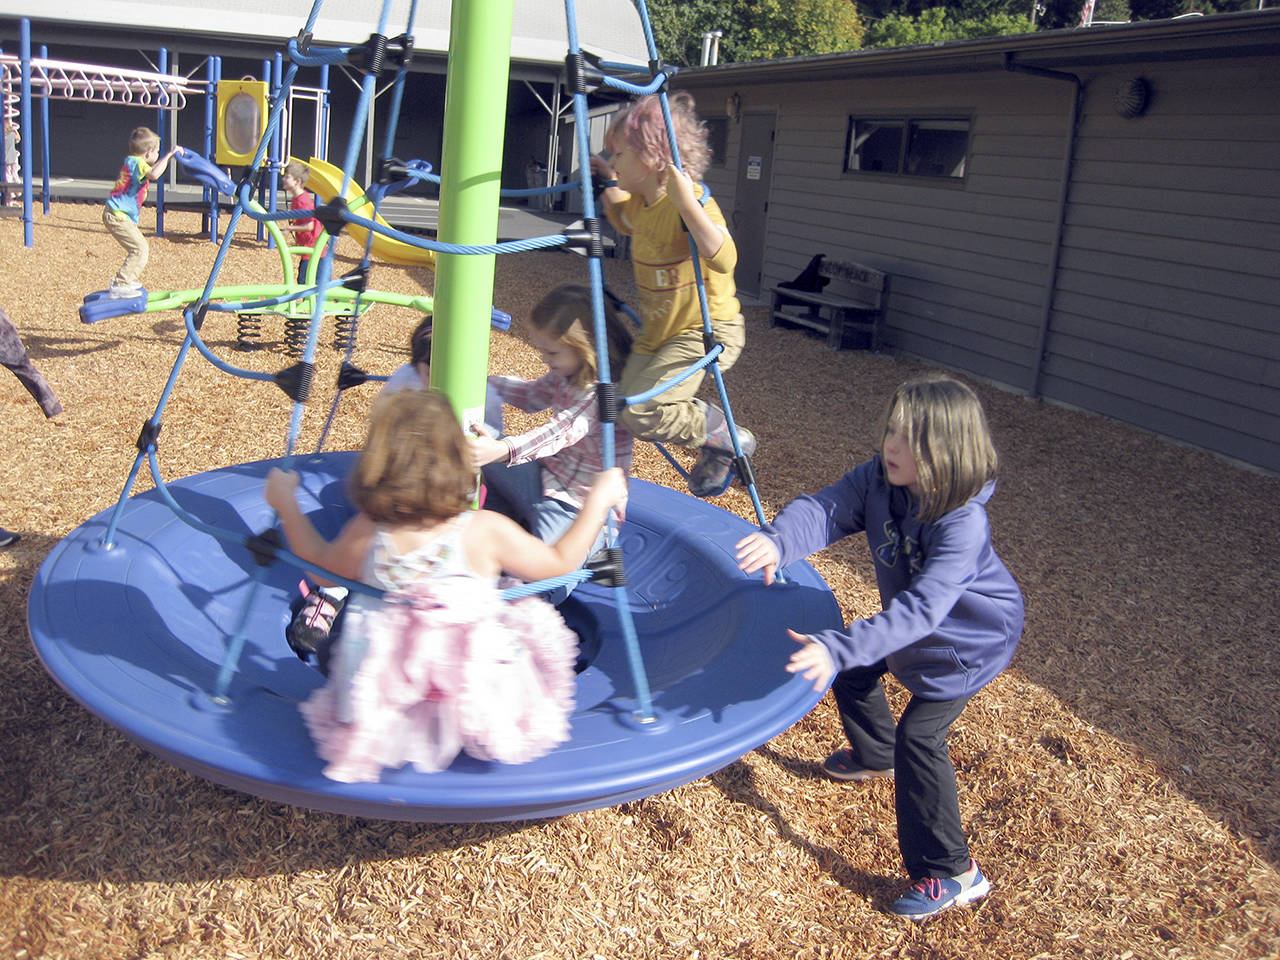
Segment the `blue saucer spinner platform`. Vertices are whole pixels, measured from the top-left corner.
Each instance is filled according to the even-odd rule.
[[[625,802],[691,782],[731,763],[801,719],[821,699],[809,682],[783,669],[793,648],[785,628],[806,632],[841,626],[841,612],[824,580],[805,562],[787,568],[788,583],[769,586],[736,570],[734,543],[755,527],[710,504],[659,486],[633,480],[626,522],[620,529],[629,600],[656,716],[642,724],[613,589],[586,582],[560,609],[582,640],[570,740],[537,761],[519,765],[482,762],[463,755],[445,772],[421,775],[411,767],[385,772],[377,783],[345,784],[326,779],[296,705],[323,682],[320,673],[296,658],[283,638],[300,572],[282,561],[260,568],[246,547],[190,527],[153,490],[126,500],[110,547],[102,545],[112,511],[105,511],[73,531],[44,560],[30,592],[28,626],[45,668],[71,696],[147,750],[202,778],[267,799],[344,814],[396,820],[447,822],[498,821],[553,816]],[[208,525],[250,536],[275,521],[261,494],[265,477],[274,460],[216,469],[167,484],[180,506]],[[351,512],[342,487],[356,454],[336,453],[296,459],[306,509],[324,536],[332,537]],[[211,697],[231,638],[247,636],[225,703]]]

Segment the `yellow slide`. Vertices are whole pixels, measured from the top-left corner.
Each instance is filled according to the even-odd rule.
[[[435,267],[436,256],[434,251],[419,248],[374,232],[371,249],[374,256],[378,259],[392,264]],[[318,158],[312,157],[307,163],[311,173],[305,187],[318,195],[323,202],[328,202],[340,193],[343,180],[342,170]],[[363,189],[353,182],[349,182],[344,196],[350,212],[369,219],[374,212],[372,201],[365,196]],[[350,225],[347,231],[362,244],[366,242],[369,231],[358,226]],[[375,222],[382,226],[390,227],[381,216],[377,216]]]

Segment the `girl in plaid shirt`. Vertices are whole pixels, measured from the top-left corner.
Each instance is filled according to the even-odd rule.
[[[584,285],[564,284],[552,290],[534,307],[529,320],[528,339],[548,366],[548,372],[534,381],[504,376],[489,376],[489,387],[505,402],[525,412],[552,411],[546,424],[518,435],[474,438],[471,442],[474,466],[481,470],[488,491],[485,506],[512,517],[537,538],[552,543],[573,523],[597,473],[604,469],[603,428],[598,416],[596,384],[598,374],[590,289]],[[611,371],[621,369],[631,348],[632,332],[623,319],[606,305],[606,327]],[[618,423],[614,432],[615,465],[629,473],[634,438]],[[556,604],[568,594],[570,587],[559,587],[547,597]],[[603,545],[603,529],[591,552]]]

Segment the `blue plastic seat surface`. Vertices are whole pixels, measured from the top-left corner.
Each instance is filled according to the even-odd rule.
[[[145,748],[197,776],[268,799],[351,815],[442,822],[496,821],[560,815],[648,796],[713,773],[807,715],[820,697],[807,681],[782,669],[794,646],[785,628],[808,632],[841,625],[841,613],[824,580],[806,563],[788,568],[789,584],[768,587],[736,570],[732,545],[754,526],[704,501],[635,480],[620,538],[626,565],[628,605],[635,622],[656,712],[654,723],[636,722],[637,701],[611,588],[583,583],[561,609],[594,656],[578,677],[571,740],[536,762],[509,766],[461,757],[445,772],[421,775],[410,767],[386,772],[378,783],[344,784],[326,779],[296,706],[324,679],[294,656],[282,636],[300,572],[283,562],[260,568],[247,548],[196,530],[180,520],[154,490],[127,500],[111,548],[101,546],[110,511],[92,518],[59,543],[42,564],[29,595],[29,624],[36,650],[47,669],[71,696]],[[168,489],[182,506],[205,522],[247,536],[267,528],[275,518],[261,496],[265,474],[275,460],[225,467],[173,482]],[[355,454],[339,452],[295,461],[313,522],[331,537],[351,513],[342,486]],[[246,640],[225,706],[211,702],[218,672],[242,616]]]

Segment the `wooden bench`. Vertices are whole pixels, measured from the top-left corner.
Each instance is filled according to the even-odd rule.
[[[888,275],[859,263],[823,258],[818,267],[818,275],[830,281],[822,292],[812,292],[780,285],[773,287],[772,327],[780,322],[795,323],[827,334],[829,347],[840,350],[843,346],[845,332],[851,330],[868,334],[868,347],[872,352],[879,349],[883,326],[884,308],[888,293]]]

